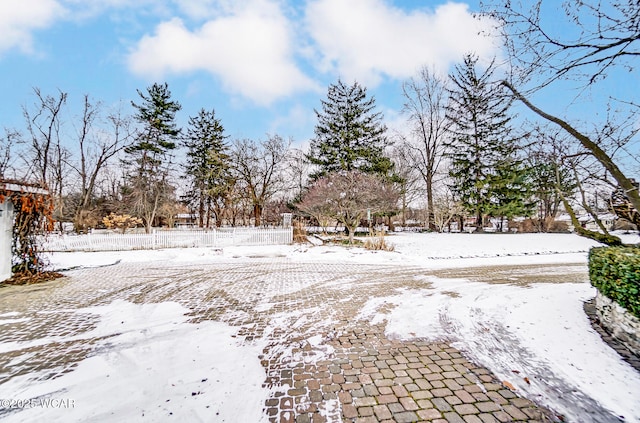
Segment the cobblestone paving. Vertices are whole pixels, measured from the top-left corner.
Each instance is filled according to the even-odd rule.
[[[265,401],[264,415],[272,422],[413,422],[418,421],[479,423],[521,421],[536,422],[553,421],[553,414],[518,396],[504,386],[488,371],[468,361],[461,353],[444,342],[406,341],[387,339],[384,334],[385,323],[373,324],[357,316],[368,299],[395,294],[397,289],[429,288],[422,277],[424,269],[406,267],[342,264],[298,263],[282,259],[255,259],[248,261],[239,260],[213,264],[137,263],[68,271],[65,279],[34,286],[0,288],[0,315],[21,317],[1,326],[0,343],[33,341],[47,336],[61,342],[33,343],[0,355],[0,383],[22,374],[40,374],[42,379],[56,377],[70,371],[82,360],[91,355],[98,339],[81,336],[98,325],[94,315],[75,312],[79,308],[108,304],[117,299],[138,303],[177,302],[190,309],[190,323],[210,320],[221,321],[238,328],[238,342],[252,343],[259,339],[266,346],[260,358],[267,375],[264,385],[271,394]]]

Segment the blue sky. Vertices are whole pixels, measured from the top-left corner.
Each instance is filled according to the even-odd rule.
[[[55,94],[58,89],[69,94],[68,121],[80,112],[81,97],[86,94],[110,107],[122,102],[125,111],[131,113],[130,100],[139,101],[136,89],[143,90],[154,82],[167,82],[174,98],[184,106],[178,114],[179,125],[183,125],[202,108],[215,110],[230,137],[259,139],[276,133],[303,146],[312,135],[316,119],[313,110],[326,95],[327,86],[340,78],[348,82],[359,81],[374,96],[390,127],[397,128],[403,125],[401,83],[425,65],[446,72],[469,51],[488,59],[500,53],[497,38],[478,35],[489,32],[493,22],[471,18],[478,2],[412,0],[92,0],[22,0],[0,2],[0,128],[23,128],[22,106],[34,103],[33,88],[38,86],[44,94]],[[572,95],[554,90],[545,98],[537,98],[543,106],[560,104]],[[610,89],[628,89],[614,80]]]
[[[472,19],[473,6],[459,2],[437,2],[410,0],[288,0],[136,0],[23,0],[0,3],[0,80],[2,95],[0,106],[0,127],[22,128],[21,106],[34,102],[33,87],[39,87],[44,94],[55,94],[58,89],[69,94],[69,115],[79,114],[82,95],[86,93],[110,106],[122,101],[127,111],[131,100],[138,100],[136,89],[143,90],[154,82],[167,82],[173,95],[184,107],[177,115],[182,125],[201,108],[214,108],[230,137],[261,138],[273,132],[301,143],[313,135],[314,108],[318,108],[329,84],[340,78],[348,82],[356,80],[368,88],[391,126],[399,124],[402,101],[400,84],[426,65],[445,71],[466,52],[475,51],[488,57],[496,53],[495,41],[477,34],[489,24]]]

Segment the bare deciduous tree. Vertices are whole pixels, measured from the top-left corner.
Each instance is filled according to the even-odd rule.
[[[407,211],[410,205],[421,198],[424,198],[425,186],[424,174],[420,171],[416,165],[415,148],[406,143],[396,143],[391,152],[391,158],[394,164],[395,172],[400,182],[396,182],[400,195],[400,217],[402,227],[406,226],[406,219]],[[431,215],[434,207],[433,198],[433,186],[429,198],[429,194],[426,199],[431,198],[431,203],[427,202],[427,216]]]
[[[540,0],[528,2],[518,2],[506,0],[486,0],[481,3],[484,9],[501,23],[511,57],[525,76],[544,76],[541,85],[545,86],[561,78],[577,75],[582,84],[590,85],[604,78],[613,67],[623,67],[631,71],[635,66],[635,61],[640,55],[640,3],[636,0],[625,0],[610,2],[603,2],[596,0],[563,1],[560,12],[558,1]]]
[[[379,176],[358,171],[345,171],[331,173],[324,177],[319,178],[309,189],[305,196],[298,206],[300,210],[313,216],[321,216],[325,214],[344,225],[349,234],[349,241],[352,245],[356,228],[368,213],[385,213],[397,208],[399,193],[392,183]]]
[[[291,149],[289,153],[285,171],[288,183],[286,188],[292,199],[300,199],[305,191],[311,174],[311,168],[312,166],[306,158],[305,153],[299,149]]]
[[[54,205],[54,218],[60,222],[65,214],[64,201],[65,179],[69,170],[68,165],[71,155],[70,151],[63,145],[61,131],[62,123],[62,112],[67,100],[67,93],[59,91],[57,96],[43,95],[39,88],[34,88],[36,99],[32,112],[25,106],[22,111],[26,121],[30,144],[28,155],[25,159],[37,183],[42,184],[47,187],[52,197]]]
[[[281,171],[285,161],[290,143],[278,135],[274,135],[259,143],[246,139],[236,141],[233,146],[232,159],[237,181],[242,185],[241,189],[251,202],[254,216],[254,223],[256,227],[261,225],[262,212],[265,205],[282,186],[283,180]]]
[[[438,232],[444,232],[445,228],[450,229],[450,225],[456,218],[460,219],[465,213],[465,211],[461,204],[453,198],[453,195],[449,189],[445,187],[441,187],[443,188],[441,192],[436,192],[434,199],[434,206],[433,210],[435,227]],[[464,229],[460,225],[459,230],[461,231]]]
[[[325,233],[333,214],[332,210],[333,206],[329,200],[327,202],[326,193],[329,189],[330,180],[326,177],[322,177],[314,182],[313,184],[304,195],[302,199],[297,205],[299,210],[316,220],[322,229],[322,232]]]
[[[39,88],[33,88],[37,99],[34,105],[34,110],[30,111],[27,107],[23,107],[23,113],[27,125],[27,129],[30,137],[31,155],[31,160],[27,161],[33,166],[33,171],[38,182],[49,186],[51,161],[55,146],[60,144],[61,114],[63,107],[66,103],[67,97],[67,93],[60,91],[56,97],[48,95],[44,97]]]
[[[638,210],[640,210],[640,196],[637,185],[631,179],[627,177],[623,171],[613,159],[599,144],[596,140],[578,130],[565,120],[545,112],[535,106],[509,83],[505,81],[502,83],[512,92],[515,97],[526,105],[533,112],[544,119],[557,125],[569,134],[576,140],[599,161],[602,165],[611,175],[624,191],[628,197],[632,205]]]
[[[0,137],[0,179],[9,178],[9,171],[13,172],[12,179],[17,179],[18,177],[15,173],[17,169],[14,168],[13,163],[15,156],[15,149],[20,140],[20,136],[19,132],[5,128],[5,133],[3,137]]]
[[[613,2],[604,2],[593,0],[567,1],[563,2],[564,15],[557,13],[557,2],[541,0],[527,3],[504,0],[487,0],[484,5],[485,10],[499,20],[516,78],[502,83],[510,90],[511,94],[537,116],[559,127],[598,161],[616,182],[633,207],[640,210],[640,194],[637,186],[624,168],[625,162],[638,156],[637,147],[635,152],[629,149],[629,137],[621,132],[629,118],[637,114],[640,106],[635,97],[612,98],[610,92],[603,90],[602,81],[612,74],[619,78],[625,73],[633,72],[637,66],[640,55],[640,3],[636,0],[625,0]],[[560,80],[582,89],[577,95],[589,94],[591,104],[600,106],[602,112],[614,109],[616,117],[607,116],[606,120],[599,122],[599,129],[588,131],[579,120],[544,111],[530,100],[530,93],[550,86]],[[608,133],[614,134],[620,144],[625,143],[626,157],[622,157],[620,149],[609,150],[601,135]],[[553,21],[544,21],[547,16],[553,16]]]
[[[447,101],[446,79],[438,77],[434,71],[430,71],[426,68],[422,68],[418,76],[405,82],[402,88],[405,100],[403,111],[407,116],[411,125],[410,138],[404,143],[409,147],[409,151],[417,169],[422,177],[426,187],[428,226],[433,228],[434,188],[439,167],[443,157],[444,143],[448,133],[449,121],[446,117],[446,112],[445,108]]]
[[[111,159],[126,147],[131,138],[130,119],[122,116],[119,110],[107,116],[108,127],[104,130],[96,127],[96,123],[101,119],[101,103],[93,103],[87,94],[83,99],[83,110],[80,124],[77,130],[77,146],[78,162],[72,165],[79,179],[79,200],[75,210],[73,221],[76,232],[83,232],[87,229],[86,220],[95,200],[96,185],[100,174]]]

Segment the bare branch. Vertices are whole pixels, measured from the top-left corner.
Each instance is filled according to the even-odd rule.
[[[557,125],[573,137],[599,161],[625,191],[634,207],[640,211],[640,197],[637,186],[628,178],[625,175],[612,159],[599,145],[565,121],[555,116],[549,114],[536,107],[514,88],[509,82],[503,80],[502,84],[508,88],[513,94],[515,98],[519,100],[532,111],[539,116]]]

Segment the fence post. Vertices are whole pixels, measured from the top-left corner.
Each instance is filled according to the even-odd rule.
[[[152,249],[156,249],[156,229],[153,229],[152,232]]]

